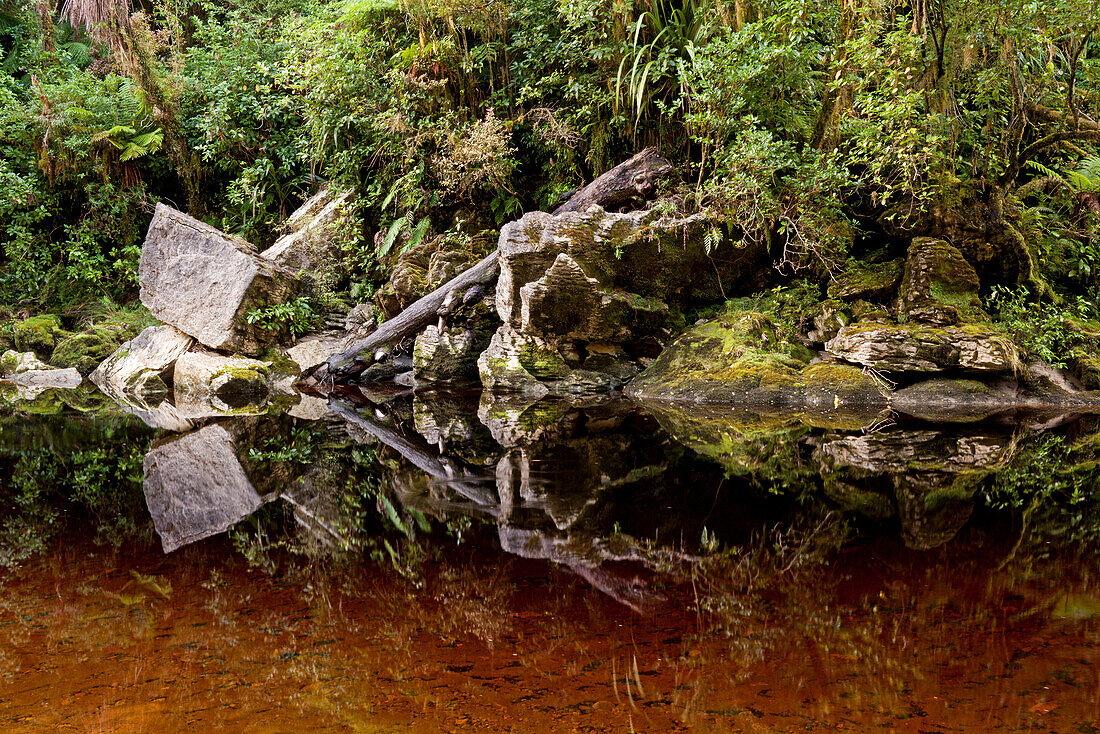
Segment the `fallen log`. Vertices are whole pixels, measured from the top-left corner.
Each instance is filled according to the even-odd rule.
[[[480,262],[415,302],[363,339],[353,344],[346,350],[329,358],[325,367],[311,377],[316,383],[343,378],[360,371],[369,364],[374,350],[402,339],[421,330],[438,317],[445,303],[451,303],[470,287],[490,282],[499,272],[498,249],[494,251]],[[650,147],[609,170],[579,190],[565,203],[552,211],[554,215],[587,210],[595,204],[611,209],[622,206],[637,198],[646,199],[652,197],[660,180],[668,177],[674,170],[670,163],[658,153],[657,148]]]

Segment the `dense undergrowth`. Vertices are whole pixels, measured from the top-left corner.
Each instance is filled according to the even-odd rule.
[[[383,279],[402,243],[443,236],[472,245],[524,211],[550,208],[561,196],[647,145],[659,145],[681,176],[663,195],[663,206],[680,211],[706,210],[726,221],[734,238],[766,245],[774,261],[773,286],[798,277],[821,287],[853,258],[916,234],[945,235],[976,261],[992,303],[1046,302],[1043,310],[1008,309],[1021,331],[1044,332],[1049,319],[1095,317],[1100,260],[1100,53],[1099,12],[1090,0],[921,1],[873,0],[836,4],[702,0],[405,0],[128,0],[21,3],[0,1],[0,305],[9,317],[61,312],[71,329],[100,304],[133,302],[140,245],[155,202],[164,201],[264,247],[289,213],[323,180],[358,189],[362,229],[344,248],[346,262],[334,264],[333,292],[355,301]]]

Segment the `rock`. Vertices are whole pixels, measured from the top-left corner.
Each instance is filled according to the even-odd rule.
[[[981,475],[951,474],[934,472],[911,472],[897,475],[893,478],[902,531],[903,540],[908,547],[918,550],[927,550],[938,547],[954,538],[970,518],[974,507],[974,495]]]
[[[213,425],[155,444],[144,458],[144,493],[149,511],[165,552],[169,553],[183,546],[224,531],[257,510],[264,502],[249,480],[237,456],[234,439],[226,429],[219,425]]]
[[[346,332],[332,331],[320,334],[303,337],[286,350],[286,356],[299,367],[299,372],[305,372],[324,363],[328,358],[345,350],[361,337],[359,332]]]
[[[540,397],[550,392],[543,380],[561,380],[572,370],[555,346],[536,336],[522,334],[505,323],[494,334],[489,345],[478,358],[477,364],[482,385],[487,389],[526,393]]]
[[[649,367],[630,383],[626,391],[631,397],[719,404],[802,405],[804,386],[800,371],[804,364],[777,351],[780,347],[774,326],[766,316],[755,312],[732,311],[717,319],[698,324],[673,342]]]
[[[892,295],[901,283],[905,260],[898,259],[882,263],[865,263],[857,261],[850,261],[845,272],[837,276],[828,286],[827,291],[828,298],[849,301],[864,299],[884,299]]]
[[[820,348],[826,342],[835,337],[838,332],[853,320],[845,304],[835,300],[826,300],[813,307],[802,319],[802,329],[804,336],[801,340],[804,345],[811,347]]]
[[[659,330],[665,323],[669,315],[668,305],[658,300],[603,288],[596,279],[587,277],[576,260],[560,252],[550,267],[541,277],[520,287],[520,312],[512,311],[513,323],[524,333],[541,335],[545,337],[605,342],[621,342],[646,336]]]
[[[331,268],[339,259],[340,246],[355,238],[359,225],[355,218],[354,192],[350,191],[339,193],[326,188],[310,199],[287,220],[286,227],[288,231],[260,255],[297,274],[316,274]]]
[[[885,386],[858,368],[850,365],[828,362],[818,362],[803,369],[801,375],[805,388],[804,407],[810,411],[829,414],[835,411],[858,411],[861,421],[856,425],[864,425],[866,412],[887,408],[887,390]],[[816,424],[820,421],[809,421]]]
[[[361,303],[352,308],[345,317],[345,330],[363,334],[370,333],[377,325],[380,314],[378,308],[372,303]]]
[[[413,352],[413,365],[417,382],[439,382],[456,386],[477,383],[479,378],[478,359],[490,344],[492,333],[464,326],[444,326],[441,331],[437,324],[431,324],[415,340]]]
[[[147,327],[135,338],[123,344],[92,373],[92,381],[111,397],[130,392],[142,392],[148,389],[165,389],[164,383],[159,379],[195,343],[192,338],[172,326]]]
[[[84,379],[75,368],[56,369],[48,368],[46,369],[29,369],[1,378],[18,385],[30,388],[38,388],[42,390],[51,388],[72,389],[78,388]]]
[[[531,212],[502,228],[499,242],[501,267],[497,304],[502,321],[515,324],[513,313],[519,310],[521,287],[542,277],[563,252],[579,265],[586,276],[596,280],[605,288],[661,300],[678,308],[725,300],[722,290],[750,274],[762,252],[733,247],[726,239],[719,223],[700,215],[684,218],[667,217],[654,210],[615,214],[595,207],[584,213],[575,212],[556,216],[542,212]],[[708,234],[718,233],[719,243],[710,249],[706,243]]]
[[[92,372],[100,363],[114,352],[126,338],[131,338],[135,335],[133,331],[127,332],[121,329],[106,328],[96,326],[88,331],[74,334],[59,341],[54,350],[51,359],[52,363],[61,367],[73,367],[85,374]]]
[[[324,419],[334,415],[328,405],[328,399],[317,397],[311,395],[301,394],[299,402],[293,406],[287,411],[287,415],[301,420],[312,421],[316,421]]]
[[[42,314],[15,323],[13,327],[13,336],[16,349],[21,352],[34,352],[40,359],[49,360],[59,338],[66,334],[63,329],[60,317],[53,314]]]
[[[945,326],[971,321],[988,319],[978,297],[979,280],[975,270],[958,249],[943,240],[924,237],[914,238],[909,249],[897,304],[899,321],[916,321]]]
[[[936,372],[952,369],[997,372],[1012,372],[1021,366],[1018,348],[1007,337],[990,327],[968,325],[957,327],[934,327],[915,325],[869,325],[857,324],[844,328],[826,344],[826,352],[834,358],[890,372]]]
[[[32,352],[19,353],[12,350],[6,350],[0,357],[0,378],[6,378],[18,374],[34,370],[49,370],[50,366],[38,359],[36,355]]]
[[[1007,380],[992,384],[970,379],[933,378],[910,386],[897,391],[890,396],[890,407],[898,411],[924,420],[935,421],[962,422],[977,421],[1002,412],[1019,404],[1018,388],[1015,382]]]
[[[253,359],[236,356],[229,357],[204,351],[191,351],[182,355],[176,360],[173,372],[174,393],[178,396],[185,394],[200,396],[216,396],[228,405],[248,402],[252,399],[265,397],[270,391],[268,366],[263,362]]]
[[[208,348],[257,355],[276,338],[274,334],[246,321],[247,312],[290,300],[301,287],[293,273],[260,256],[245,242],[233,239],[214,228],[162,204],[158,205],[143,248],[139,269],[140,299],[154,316],[190,335]]]

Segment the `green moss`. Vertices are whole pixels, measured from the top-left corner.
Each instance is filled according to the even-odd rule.
[[[59,341],[54,349],[50,362],[59,367],[74,367],[84,374],[92,371],[105,359],[113,353],[125,339],[125,335],[107,328],[93,327],[91,331],[75,334]]]
[[[41,360],[49,361],[59,337],[65,335],[60,317],[53,314],[42,314],[16,323],[13,328],[13,334],[17,350],[23,352],[34,352]]]
[[[827,288],[828,298],[842,300],[886,298],[896,289],[901,281],[905,262],[901,258],[883,263],[868,263],[852,260],[847,263],[845,272],[838,276]]]

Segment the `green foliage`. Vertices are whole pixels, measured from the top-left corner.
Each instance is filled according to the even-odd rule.
[[[1096,320],[1099,315],[1096,302],[1080,297],[1060,306],[1047,303],[1033,303],[1026,288],[1010,289],[1003,286],[993,286],[985,304],[1000,326],[1009,332],[1014,341],[1035,357],[1056,367],[1066,368],[1066,358],[1078,347],[1094,348],[1096,340],[1100,335],[1100,324]]]
[[[288,335],[292,337],[300,335],[318,326],[322,315],[315,311],[316,302],[314,298],[309,296],[301,296],[287,302],[274,304],[248,311],[246,315],[246,322],[273,333]]]

